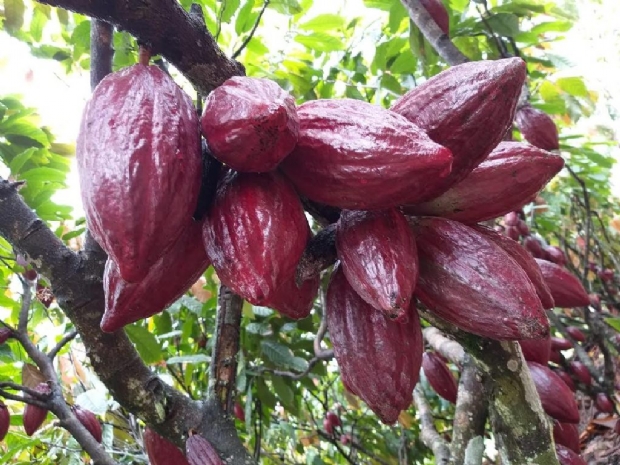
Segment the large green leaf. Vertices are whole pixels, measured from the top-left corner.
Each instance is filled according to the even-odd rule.
[[[345,44],[338,37],[322,32],[316,32],[306,35],[298,34],[294,40],[312,50],[323,52],[332,52],[342,50],[345,48]]]
[[[23,0],[4,0],[4,26],[8,32],[13,33],[17,31],[22,27],[24,20],[25,6]]]
[[[345,24],[343,16],[332,14],[321,14],[303,23],[299,24],[299,29],[320,32],[329,32],[338,29],[343,29]]]
[[[134,344],[138,352],[145,363],[150,364],[157,363],[163,359],[163,353],[160,344],[155,336],[147,329],[137,324],[125,326],[125,331],[130,339]]]

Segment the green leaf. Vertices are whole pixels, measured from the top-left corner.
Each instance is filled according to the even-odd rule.
[[[303,23],[298,26],[300,29],[313,31],[318,32],[328,32],[336,29],[340,29],[344,28],[345,20],[343,16],[332,14],[321,14]]]
[[[364,4],[367,8],[371,8],[378,9],[385,11],[390,11],[393,5],[394,0],[364,0]]]
[[[19,30],[23,25],[24,20],[25,6],[23,0],[4,0],[4,27],[9,33],[13,33]]]
[[[49,140],[47,135],[45,132],[28,121],[24,119],[19,119],[15,120],[7,120],[3,123],[0,123],[0,133],[6,136],[11,135],[15,135],[22,136],[35,141],[42,146],[45,146],[49,144]]]
[[[135,345],[136,349],[145,363],[148,364],[152,364],[161,361],[163,358],[163,353],[160,344],[152,333],[142,326],[136,324],[125,326],[125,331],[130,339]]]
[[[268,5],[268,8],[273,9],[279,13],[283,15],[295,15],[301,13],[303,10],[301,6],[297,0],[271,0]]]
[[[606,323],[617,331],[620,332],[620,318],[616,318],[606,318],[604,319]]]
[[[41,41],[44,28],[47,23],[49,18],[42,9],[43,5],[36,5],[30,25],[30,33],[35,42],[39,42]]]
[[[210,363],[211,357],[207,355],[203,354],[196,354],[194,355],[188,355],[171,357],[165,361],[168,365],[173,364],[187,363],[192,364],[197,364]]]
[[[222,2],[221,21],[224,23],[229,23],[232,17],[239,7],[240,3],[240,0],[223,0]]]
[[[390,9],[389,14],[388,27],[392,33],[397,33],[404,19],[409,18],[408,13],[401,1],[394,1]]]
[[[26,163],[30,160],[34,153],[38,151],[39,149],[32,147],[23,151],[13,158],[9,165],[9,170],[10,168],[12,176],[17,176],[20,172],[25,163]]]
[[[564,78],[560,78],[556,80],[557,85],[564,91],[573,96],[578,97],[588,97],[589,94],[586,86],[582,79],[578,77],[568,77]]]
[[[303,35],[299,34],[295,37],[295,41],[307,47],[307,48],[321,52],[332,52],[342,50],[345,48],[345,44],[337,37],[321,32],[317,32],[307,35]]]
[[[56,183],[64,185],[66,178],[66,173],[55,169],[44,167],[40,167],[38,168],[34,168],[27,171],[21,173],[20,179],[33,183]]]
[[[288,386],[283,378],[276,376],[272,377],[272,384],[275,392],[279,399],[285,407],[289,407],[293,405],[294,401],[294,394],[292,389]]]
[[[537,35],[542,34],[548,32],[566,32],[572,28],[573,23],[566,21],[553,21],[551,22],[544,22],[533,27],[529,32]]]
[[[276,365],[289,368],[294,368],[298,361],[296,361],[291,349],[286,346],[269,339],[261,340],[261,349],[263,354]]]
[[[239,11],[235,21],[235,32],[240,36],[245,33],[251,30],[257,18],[259,13],[253,11],[255,3],[255,0],[246,0],[246,1]]]
[[[513,14],[507,13],[501,13],[490,16],[486,21],[490,28],[497,34],[501,36],[510,37],[517,35],[519,32],[519,20],[517,16]]]

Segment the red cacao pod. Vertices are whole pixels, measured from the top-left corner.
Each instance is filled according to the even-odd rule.
[[[26,404],[23,413],[23,424],[25,432],[28,436],[32,436],[42,425],[46,418],[48,410],[31,404]],[[42,394],[51,394],[51,389],[47,383],[40,383],[33,389]]]
[[[551,337],[551,346],[553,350],[558,350],[558,351],[571,349],[573,346],[571,341],[567,339],[556,337]]]
[[[401,116],[369,103],[350,99],[333,100],[322,99],[307,102],[299,107],[300,129],[299,141],[292,154],[283,161],[281,167],[300,193],[314,201],[341,208],[367,210],[391,208],[401,204],[416,202],[451,171],[452,156],[449,150],[435,143],[419,128]]]
[[[186,454],[190,465],[224,465],[217,452],[213,447],[208,440],[197,434],[191,434],[186,443]]]
[[[176,241],[195,209],[201,180],[201,158],[199,122],[191,98],[181,90],[168,75],[156,66],[136,64],[104,78],[94,91],[84,111],[76,149],[83,203],[89,228],[95,239],[118,265],[122,278],[129,282],[136,282],[144,278],[150,269]]]
[[[398,321],[407,314],[418,277],[418,260],[415,242],[412,231],[404,215],[395,208],[383,211],[370,212],[360,211],[342,211],[336,231],[336,247],[338,257],[347,280],[360,297],[374,308],[381,310],[389,317]]]
[[[560,352],[556,350],[551,350],[550,353],[548,362],[550,362],[554,363],[558,365],[562,365],[562,356]]]
[[[518,224],[516,226],[521,236],[528,236],[530,233],[529,227],[528,227],[526,222],[522,220],[519,220]]]
[[[553,435],[555,443],[566,447],[576,453],[580,453],[580,439],[577,425],[568,423],[564,423],[554,420]]]
[[[598,410],[603,413],[614,413],[614,405],[611,399],[605,393],[599,392],[596,396],[595,403]]]
[[[32,268],[27,268],[22,274],[23,277],[27,280],[33,282],[37,280],[38,274],[36,270]]]
[[[534,146],[538,147],[545,150],[559,150],[559,141],[557,128],[554,122],[547,114],[542,111],[532,107],[528,104],[517,109],[515,116],[515,123],[522,135],[524,139]]]
[[[151,429],[147,427],[144,431],[143,436],[143,446],[149,460],[150,465],[190,465],[182,451],[174,444]]]
[[[410,308],[407,322],[395,322],[386,318],[381,311],[374,309],[358,295],[347,281],[341,268],[337,267],[332,275],[327,293],[326,302],[327,319],[329,334],[340,369],[341,379],[347,389],[362,398],[384,423],[390,424],[396,421],[401,410],[405,409],[412,403],[412,391],[419,378],[423,348],[423,342],[419,319],[413,304]]]
[[[600,270],[597,272],[597,276],[603,281],[608,282],[613,281],[614,277],[614,271],[611,269],[603,269],[605,270]]]
[[[579,423],[579,412],[578,407],[572,392],[560,377],[547,367],[533,362],[527,362],[528,366],[537,391],[539,395],[542,405],[544,411],[553,418],[566,423]]]
[[[209,266],[209,260],[205,251],[202,238],[202,224],[189,219],[186,223],[186,228],[170,250],[164,254],[141,281],[134,283],[129,283],[122,279],[117,265],[108,258],[104,275],[105,305],[105,312],[100,326],[104,332],[113,332],[128,324],[153,315],[162,311],[185,293],[199,278]]]
[[[579,455],[568,448],[556,443],[556,454],[559,461],[560,465],[587,465],[586,461]]]
[[[95,416],[93,412],[82,408],[77,405],[72,406],[72,410],[75,415],[80,422],[90,433],[97,442],[102,443],[102,429],[101,425]]]
[[[570,375],[566,372],[562,370],[558,370],[556,373],[562,380],[570,389],[571,391],[576,392],[576,387]]]
[[[340,418],[336,413],[329,411],[326,414],[326,418],[335,426],[341,427],[342,425]]]
[[[533,257],[538,258],[544,258],[544,254],[543,247],[540,241],[536,238],[532,236],[529,236],[524,239],[523,246],[530,252]]]
[[[239,402],[235,402],[233,409],[234,416],[241,422],[245,422],[245,412],[243,408]]]
[[[465,178],[475,167],[479,165],[498,144],[512,124],[516,104],[525,79],[525,64],[519,57],[489,61],[477,61],[451,67],[408,92],[395,102],[391,110],[404,116],[427,132],[431,139],[449,149],[452,153],[454,158],[450,175],[437,183],[433,182],[433,189],[420,199],[420,201],[430,200]]]
[[[294,99],[289,93],[281,89],[277,83],[270,80],[238,76],[229,79],[210,93],[206,101],[201,122],[202,131],[214,157],[237,171],[252,172],[264,172],[273,170],[293,149],[298,141],[299,123]]]
[[[421,0],[420,2],[422,5],[428,12],[432,18],[437,24],[437,26],[441,29],[443,33],[449,36],[449,16],[447,11],[441,0]]]
[[[536,259],[553,298],[557,307],[577,307],[589,305],[589,297],[578,278],[564,268],[545,260],[540,259]]]
[[[599,295],[594,293],[591,293],[590,295],[589,293],[590,305],[591,306],[597,309],[600,309],[601,301]]]
[[[521,235],[518,229],[515,227],[510,226],[506,228],[506,236],[515,241],[517,241],[520,239]]]
[[[0,441],[2,441],[6,436],[8,432],[10,424],[10,413],[7,407],[4,403],[0,401]]]
[[[592,384],[592,377],[588,368],[581,362],[577,360],[570,362],[569,366],[570,370],[577,379],[588,387]]]
[[[513,227],[517,225],[520,219],[517,212],[513,211],[504,215],[504,224],[507,226],[513,226]]]
[[[488,228],[477,224],[474,229],[492,241],[502,249],[521,266],[534,286],[544,309],[549,309],[554,307],[554,301],[542,275],[539,266],[533,258],[519,243]]]
[[[523,340],[519,341],[524,357],[526,361],[532,361],[540,364],[545,365],[549,362],[551,354],[551,345],[550,336],[540,339]]]
[[[568,335],[569,335],[575,340],[579,342],[585,342],[586,340],[586,336],[583,332],[582,330],[575,326],[569,326],[565,328]]]
[[[514,340],[546,337],[549,330],[548,321],[534,287],[524,270],[506,252],[485,236],[470,227],[457,222],[441,218],[419,218],[411,221],[418,248],[420,271],[416,293],[417,298],[436,315],[464,330],[484,337]]]
[[[204,246],[222,283],[254,305],[266,305],[278,288],[294,275],[295,269],[309,238],[309,227],[299,199],[290,183],[278,172],[259,174],[231,173],[222,181],[210,211],[204,222],[203,233]]]
[[[276,310],[281,314],[292,319],[300,319],[308,317],[312,309],[314,301],[317,295],[320,284],[320,277],[317,275],[306,280],[298,287],[295,276],[292,275],[277,289],[269,300],[264,305]]]
[[[564,253],[559,247],[555,246],[548,246],[544,248],[547,259],[552,262],[560,266],[565,266],[567,261]]]
[[[8,339],[12,337],[12,331],[10,328],[6,327],[0,327],[0,344],[4,344]]]
[[[334,426],[335,426],[328,418],[324,418],[323,421],[323,428],[327,434],[331,436],[332,435],[334,434]]]
[[[562,169],[564,162],[562,158],[526,144],[514,142],[501,142],[490,155],[463,180],[439,196],[425,203],[403,207],[406,214],[440,216],[466,223],[475,223],[498,217],[520,208],[535,198],[539,191]]]
[[[430,385],[437,394],[451,403],[456,404],[458,388],[456,380],[452,373],[444,361],[434,352],[424,352],[422,360],[422,367],[425,375]]]

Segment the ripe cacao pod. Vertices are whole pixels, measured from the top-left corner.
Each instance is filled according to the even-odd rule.
[[[522,220],[519,220],[518,224],[516,226],[521,236],[526,236],[530,234],[530,231],[528,226],[526,222]]]
[[[10,328],[6,327],[0,327],[0,345],[5,343],[11,336],[12,338],[12,331]]]
[[[317,295],[320,284],[320,277],[316,275],[302,282],[301,286],[298,286],[294,275],[292,275],[277,289],[269,300],[264,304],[276,310],[281,314],[292,319],[302,319],[308,317],[312,309],[314,301]]]
[[[597,309],[600,309],[601,301],[599,295],[594,293],[591,293],[590,295],[589,293],[590,305],[591,306]]]
[[[235,402],[233,410],[234,415],[239,421],[244,422],[245,422],[245,412],[243,408],[239,402]]]
[[[102,443],[102,429],[101,425],[95,416],[93,412],[82,408],[77,405],[72,406],[72,410],[74,414],[80,422],[90,433],[97,442]]]
[[[10,424],[10,413],[7,407],[4,403],[0,401],[0,441],[2,441],[6,436],[8,432]]]
[[[23,413],[23,424],[25,432],[28,436],[32,436],[42,425],[46,418],[48,410],[31,404],[26,404]],[[33,389],[42,394],[51,394],[51,389],[47,383],[40,383]]]
[[[432,18],[437,24],[444,34],[449,35],[449,16],[447,11],[441,0],[421,0],[420,2],[425,9],[426,9]]]
[[[573,346],[571,341],[567,339],[556,337],[551,337],[551,346],[553,350],[558,350],[558,351],[571,349]]]
[[[524,239],[523,243],[524,247],[528,250],[533,257],[538,258],[544,258],[544,254],[543,247],[540,241],[535,237],[530,235]]]
[[[559,140],[557,127],[551,118],[544,112],[529,105],[525,105],[517,109],[515,116],[515,123],[524,138],[531,144],[544,150],[559,150]]]
[[[146,427],[143,434],[143,447],[148,457],[150,465],[189,465],[188,461],[182,451],[177,446],[148,427]]]
[[[299,121],[294,99],[289,93],[281,89],[278,84],[267,79],[252,78],[243,76],[236,76],[229,79],[210,93],[206,101],[201,121],[202,132],[214,157],[237,171],[250,172],[264,172],[273,170],[293,149],[297,142],[299,130]]]
[[[201,180],[201,159],[199,122],[191,98],[180,89],[168,75],[156,66],[137,64],[105,77],[98,85],[84,111],[76,149],[82,198],[89,229],[97,241],[119,267],[120,274],[127,282],[136,282],[144,278],[152,266],[173,246],[195,209]]]
[[[547,286],[538,265],[531,255],[517,242],[492,230],[487,227],[475,224],[474,229],[492,241],[501,248],[514,260],[521,266],[534,286],[544,309],[549,309],[554,307],[554,302],[548,287]]]
[[[336,247],[338,257],[347,280],[360,297],[374,308],[381,310],[389,317],[398,321],[407,314],[418,277],[418,262],[416,246],[412,231],[404,215],[395,208],[383,211],[368,212],[362,211],[342,211],[336,231]]]
[[[558,365],[562,365],[562,355],[559,351],[551,349],[548,362],[550,362],[554,363]]]
[[[227,175],[218,188],[217,194],[203,227],[203,239],[205,248],[222,283],[254,305],[266,305],[278,288],[294,275],[297,264],[309,239],[309,227],[299,199],[290,183],[278,172],[255,174],[231,172]]]
[[[335,426],[341,427],[342,425],[341,421],[338,415],[333,412],[329,411],[326,414],[326,418]]]
[[[186,454],[190,465],[224,465],[217,452],[213,447],[208,440],[197,434],[190,434],[190,435],[186,443]]]
[[[603,413],[610,413],[610,414],[614,412],[614,405],[612,401],[607,394],[602,392],[598,392],[596,396],[595,403],[598,410]]]
[[[571,390],[571,391],[576,392],[576,387],[574,383],[574,382],[569,374],[563,370],[557,370],[559,371],[555,372],[564,382]]]
[[[384,424],[391,424],[396,421],[401,410],[405,409],[411,404],[413,389],[419,378],[423,348],[423,342],[419,318],[413,304],[410,308],[405,322],[395,322],[387,319],[381,311],[373,308],[358,295],[347,281],[342,269],[338,266],[333,272],[327,292],[326,305],[328,328],[336,359],[340,368],[341,380],[347,389],[363,399]]]
[[[427,132],[431,139],[449,149],[452,153],[454,158],[450,175],[439,183],[433,182],[433,188],[418,201],[427,201],[446,191],[453,185],[466,178],[471,171],[482,162],[493,149],[499,144],[507,130],[511,127],[516,105],[525,79],[525,64],[519,57],[488,61],[477,61],[451,67],[408,92],[395,102],[391,110],[404,116]]]
[[[128,324],[153,315],[162,311],[185,293],[199,278],[209,266],[209,261],[202,241],[202,224],[189,219],[186,223],[186,228],[170,250],[164,254],[141,281],[134,283],[129,283],[122,279],[118,267],[112,260],[108,259],[104,273],[105,311],[101,324],[101,329],[106,332],[113,332]]]
[[[553,435],[555,443],[566,447],[576,453],[580,453],[580,439],[577,425],[568,423],[564,423],[554,420]]]
[[[579,342],[585,342],[586,340],[586,336],[583,332],[582,330],[575,326],[569,326],[565,328],[568,335],[569,335],[575,340]]]
[[[597,272],[597,276],[603,281],[608,282],[613,281],[614,277],[615,274],[613,270],[609,269],[603,269],[605,270],[600,270]]]
[[[534,362],[527,362],[531,375],[542,404],[543,410],[553,418],[566,423],[579,423],[579,412],[578,407],[572,392],[560,377],[547,367]]]
[[[367,210],[391,208],[401,204],[416,203],[451,171],[452,156],[449,150],[435,143],[419,128],[401,116],[369,103],[350,99],[333,100],[322,99],[307,102],[299,107],[300,129],[299,141],[293,152],[282,162],[281,167],[300,193],[314,201],[341,208]]]
[[[334,434],[334,426],[335,426],[328,418],[324,418],[323,421],[323,428],[327,434],[331,436],[332,435]]]
[[[547,337],[540,339],[523,340],[519,341],[524,357],[526,361],[532,361],[540,364],[545,365],[549,362],[551,354],[551,341],[549,335]]]
[[[504,224],[507,226],[513,226],[513,227],[517,225],[520,219],[517,212],[513,211],[504,215]]]
[[[527,275],[518,263],[492,241],[472,228],[457,222],[442,218],[420,218],[410,220],[418,248],[420,272],[415,295],[432,313],[464,330],[484,337],[513,340],[542,338],[548,334],[549,324],[535,289]]]
[[[581,382],[587,386],[590,386],[592,383],[592,377],[587,367],[580,361],[575,360],[570,362],[569,366],[570,370],[575,377]]]
[[[549,153],[526,144],[514,142],[501,142],[489,156],[464,179],[439,196],[425,203],[403,207],[406,214],[440,216],[466,223],[475,223],[499,217],[507,213],[520,208],[535,198],[538,193],[562,168],[564,164],[562,157]]]
[[[435,352],[424,352],[422,360],[422,367],[425,375],[430,385],[437,394],[451,403],[456,404],[458,388],[456,380],[452,373],[444,361]]]
[[[552,262],[560,266],[565,266],[567,261],[564,253],[559,247],[555,246],[548,246],[544,248],[544,249],[547,260]]]
[[[564,268],[545,260],[540,259],[536,259],[556,305],[558,307],[577,307],[589,305],[589,297],[583,286],[577,277]]]
[[[506,228],[506,236],[510,238],[515,241],[517,241],[520,239],[521,235],[519,231],[516,227],[514,227],[510,226]]]
[[[559,461],[560,465],[587,465],[586,461],[578,454],[560,444],[556,444],[556,454]]]

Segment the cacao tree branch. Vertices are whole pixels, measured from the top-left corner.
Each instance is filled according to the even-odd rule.
[[[453,66],[467,62],[469,59],[459,50],[456,47],[447,35],[443,33],[426,9],[419,0],[400,0],[408,12],[411,19],[420,30],[431,45],[444,60],[449,64]]]
[[[76,330],[71,330],[57,343],[55,347],[50,350],[47,356],[50,360],[53,360],[63,347],[74,339],[78,334]]]
[[[435,463],[441,465],[448,465],[450,458],[450,450],[445,440],[440,436],[435,427],[432,410],[425,397],[424,393],[420,384],[418,383],[415,388],[413,394],[414,401],[421,423],[421,439],[428,448],[432,450],[435,457]]]
[[[432,326],[423,329],[423,336],[430,346],[442,355],[459,366],[463,364],[466,354],[462,346],[457,342],[447,337],[438,329]]]
[[[269,0],[264,0],[263,5],[257,17],[253,26],[248,35],[244,40],[238,49],[231,55],[232,59],[237,59],[242,52],[247,46],[253,37],[259,25],[263,15],[266,9],[270,2]]]
[[[90,81],[92,91],[104,77],[112,72],[112,66],[114,50],[113,47],[113,26],[106,22],[95,19],[91,20],[91,30],[90,34],[91,46],[90,50],[91,54],[91,58]]]
[[[200,22],[188,14],[176,0],[111,0],[107,1],[85,0],[37,0],[42,3],[70,10],[111,23],[121,30],[127,31],[143,43],[149,44],[154,54],[160,54],[173,64],[181,73],[185,75],[198,91],[205,95],[231,77],[243,74],[243,67],[238,63],[228,58],[219,48],[213,37]]]

